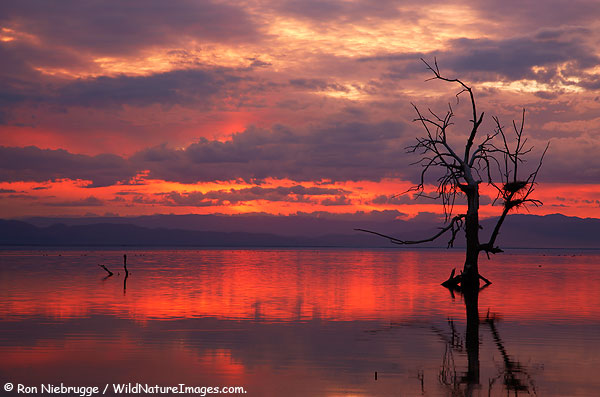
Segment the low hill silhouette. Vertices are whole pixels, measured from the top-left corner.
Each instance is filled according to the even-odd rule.
[[[49,218],[31,218],[26,221],[10,220],[0,220],[0,246],[176,246],[199,247],[396,247],[385,239],[354,231],[356,227],[374,230],[400,238],[417,239],[435,233],[440,224],[431,219],[422,219],[410,221],[397,219],[332,219],[307,216],[275,216],[259,214],[250,216],[204,215],[160,215],[137,217]],[[498,242],[502,248],[600,248],[600,219],[569,217],[557,214],[543,216],[527,215],[510,215],[501,232]],[[483,220],[483,236],[493,228],[494,219]],[[444,238],[426,246],[445,246]],[[464,246],[464,239],[458,237],[455,246]]]

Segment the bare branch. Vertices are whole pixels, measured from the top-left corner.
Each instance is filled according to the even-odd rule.
[[[448,243],[448,247],[452,247],[457,233],[462,226],[462,219],[467,215],[463,214],[460,214],[455,216],[447,226],[442,228],[438,233],[431,237],[425,239],[419,240],[403,240],[374,231],[358,228],[354,229],[354,230],[368,233],[380,236],[389,239],[391,243],[402,245],[411,245],[434,241],[448,231],[452,231],[451,239]]]
[[[457,99],[464,92],[468,92],[472,110],[472,127],[465,149],[463,162],[467,163],[469,159],[469,154],[479,127],[483,121],[484,113],[483,111],[479,116],[477,113],[476,103],[472,89],[462,81],[459,79],[450,79],[442,76],[439,71],[439,67],[437,65],[437,59],[434,58],[434,63],[435,67],[433,67],[421,57],[421,61],[426,65],[428,69],[434,73],[434,77],[430,79],[438,79],[444,81],[457,83],[462,86],[462,90],[456,94]]]

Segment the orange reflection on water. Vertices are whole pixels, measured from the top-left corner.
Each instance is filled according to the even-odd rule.
[[[401,390],[409,395],[420,395],[419,369],[423,371],[425,387],[430,395],[448,395],[439,383],[439,370],[448,341],[455,341],[456,372],[460,375],[468,368],[464,344],[465,308],[459,294],[454,300],[440,284],[451,267],[462,263],[462,251],[340,250],[240,250],[128,252],[128,267],[131,272],[125,288],[123,273],[107,278],[97,264],[101,262],[117,273],[121,268],[123,251],[23,253],[0,252],[0,318],[2,322],[0,375],[16,383],[56,383],[63,380],[70,385],[138,382],[165,385],[245,385],[252,395],[391,395]],[[494,395],[507,395],[497,374],[504,361],[498,342],[513,363],[523,363],[543,396],[552,390],[561,395],[588,395],[599,386],[593,372],[598,362],[597,324],[600,317],[600,277],[596,269],[599,257],[595,252],[579,256],[525,252],[502,255],[481,263],[481,272],[494,282],[479,295],[480,383],[483,389],[495,378]],[[497,323],[497,336],[490,333],[485,314],[487,310],[503,319]],[[373,371],[380,371],[379,381],[373,381]]]
[[[418,258],[411,252],[390,256],[388,252],[364,251],[264,251],[240,250],[234,251],[167,252],[158,251],[131,258],[129,268],[133,273],[127,280],[127,289],[123,293],[123,274],[113,276],[101,281],[105,273],[94,264],[99,258],[92,256],[83,257],[77,253],[54,259],[55,264],[42,265],[43,278],[21,273],[12,275],[15,279],[5,284],[9,295],[1,314],[5,316],[31,316],[42,315],[57,318],[81,317],[96,313],[109,313],[142,321],[159,318],[217,317],[271,321],[306,320],[317,318],[341,320],[364,318],[406,318],[428,309],[437,310],[436,305],[452,306],[435,281],[422,283],[416,270]],[[48,257],[29,257],[31,261],[47,261]],[[421,307],[415,308],[414,301],[421,301]],[[425,300],[424,296],[431,296],[436,302]],[[116,265],[109,265],[114,271]],[[463,311],[458,307],[456,313]]]
[[[250,250],[217,250],[213,251],[150,251],[131,254],[128,265],[131,272],[124,291],[123,273],[104,279],[104,272],[96,266],[98,262],[106,263],[116,273],[121,252],[67,253],[60,257],[29,256],[31,272],[6,272],[1,282],[5,296],[0,311],[2,318],[18,316],[44,316],[57,319],[83,317],[95,314],[110,314],[143,322],[150,319],[164,319],[206,317],[268,321],[302,321],[314,319],[342,320],[373,319],[399,321],[436,316],[464,318],[464,308],[458,299],[454,302],[438,283],[447,278],[450,268],[461,263],[464,254],[459,251]],[[596,319],[600,317],[600,281],[589,271],[598,258],[593,255],[570,257],[531,255],[507,255],[490,261],[482,260],[481,272],[495,283],[481,294],[480,308],[485,311],[488,307],[517,319],[555,318],[561,321],[565,319]],[[586,284],[577,282],[583,277],[587,278]]]

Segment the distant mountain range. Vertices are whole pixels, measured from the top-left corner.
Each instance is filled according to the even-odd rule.
[[[434,222],[434,217],[406,221],[389,216],[368,216],[364,214],[326,217],[312,214],[287,216],[254,214],[250,215],[158,215],[134,217],[48,218],[39,217],[20,220],[0,220],[0,245],[5,246],[163,246],[210,247],[395,247],[384,238],[354,231],[354,228],[363,228],[406,239],[419,239],[436,233],[439,223]],[[600,248],[600,219],[569,217],[557,214],[542,216],[516,214],[507,218],[496,243],[502,247],[511,248]],[[483,220],[482,241],[492,229],[495,219]],[[427,245],[443,247],[448,241],[442,236],[438,241]],[[454,246],[464,246],[464,238],[459,238]]]

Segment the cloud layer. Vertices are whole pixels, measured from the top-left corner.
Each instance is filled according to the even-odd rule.
[[[251,187],[232,186],[203,192],[158,187],[136,198],[139,203],[154,203],[157,207],[229,205],[262,199],[283,204],[335,206],[361,205],[408,206],[405,198],[391,199],[391,192],[381,190],[361,202],[357,187],[346,191],[339,184],[365,184],[387,180],[409,183],[418,181],[420,168],[409,165],[419,157],[405,155],[405,147],[424,131],[412,121],[414,113],[411,103],[443,113],[450,102],[458,115],[450,140],[460,148],[468,131],[469,110],[464,97],[457,105],[457,87],[437,81],[423,82],[431,76],[419,59],[437,60],[445,76],[462,78],[474,87],[480,109],[488,114],[481,133],[492,132],[491,115],[497,115],[507,127],[526,108],[526,134],[538,151],[552,141],[539,182],[595,185],[600,179],[600,163],[595,154],[600,138],[600,18],[596,1],[574,0],[566,7],[561,2],[434,1],[425,5],[417,1],[290,1],[250,0],[244,2],[179,0],[170,2],[133,0],[108,4],[98,1],[63,1],[56,4],[38,0],[27,0],[0,4],[0,184],[0,191],[47,200],[50,188],[30,191],[14,184],[74,181],[91,181],[51,201],[58,208],[112,205],[106,197],[96,197],[81,188],[106,188],[128,184],[177,183],[197,186],[214,183],[246,183]],[[328,194],[288,190],[311,189],[326,182]],[[263,186],[265,180],[286,181],[278,186]],[[536,165],[535,155],[524,168]]]

